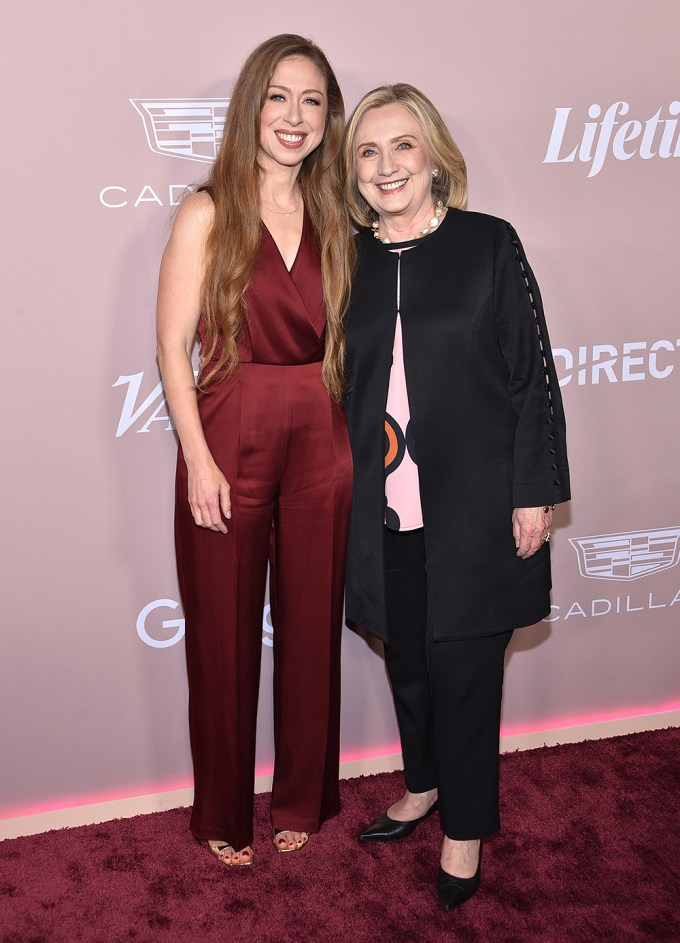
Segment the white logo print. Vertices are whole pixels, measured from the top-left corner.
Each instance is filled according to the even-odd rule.
[[[138,615],[136,625],[137,632],[141,640],[150,647],[159,648],[171,647],[182,639],[185,633],[185,622],[184,618],[165,620],[161,623],[163,630],[176,629],[174,635],[166,639],[157,639],[150,635],[147,629],[146,620],[150,613],[159,608],[168,608],[175,610],[179,607],[179,603],[170,599],[159,599],[153,601],[145,606]]]
[[[262,627],[263,631],[262,644],[268,647],[273,647],[274,643],[273,639],[274,629],[271,614],[271,607],[268,603],[264,608],[263,613]]]
[[[159,649],[171,647],[181,641],[185,634],[185,618],[180,618],[161,621],[161,628],[165,630],[176,629],[171,637],[164,639],[155,638],[149,631],[147,625],[147,619],[151,613],[160,608],[168,608],[176,611],[180,605],[178,601],[163,598],[155,600],[146,605],[140,612],[136,621],[136,628],[139,638],[148,646]],[[274,645],[273,639],[274,629],[271,620],[271,610],[270,605],[266,604],[263,611],[262,626],[263,633],[262,644],[270,648]]]
[[[229,99],[163,99],[129,100],[143,119],[149,147],[153,152],[197,161],[212,162],[216,155],[223,133],[223,127]]]
[[[163,422],[165,430],[170,431],[174,429],[171,419],[167,410],[164,390],[160,381],[139,405],[138,403],[144,372],[128,376],[119,376],[113,387],[128,385],[116,432],[116,437],[120,437],[126,432],[146,413],[151,412],[137,432],[142,433],[150,431],[151,424],[155,422]]]
[[[680,138],[677,134],[680,101],[674,100],[668,105],[667,112],[671,117],[661,117],[662,107],[655,114],[643,121],[636,119],[620,122],[617,118],[628,114],[631,106],[625,101],[613,102],[603,114],[603,108],[597,103],[591,104],[588,110],[588,117],[595,120],[584,122],[580,141],[572,136],[564,148],[567,152],[561,154],[572,107],[556,108],[553,126],[546,154],[543,163],[562,163],[578,161],[591,164],[587,177],[594,177],[600,172],[611,147],[611,154],[616,160],[626,161],[636,156],[643,159],[680,157]]]
[[[569,539],[577,554],[580,574],[586,578],[630,581],[674,567],[680,559],[680,527],[669,528]]]
[[[591,347],[580,346],[572,351],[566,348],[553,348],[553,354],[560,377],[559,384],[562,388],[574,380],[579,386],[656,379],[665,379],[673,373],[680,343],[680,339],[660,339],[650,343],[640,340],[624,343],[618,347],[612,344],[598,344]],[[560,370],[563,362],[564,370]]]

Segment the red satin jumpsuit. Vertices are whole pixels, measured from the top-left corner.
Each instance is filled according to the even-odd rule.
[[[238,850],[252,843],[256,720],[266,573],[269,562],[274,648],[275,763],[271,810],[272,824],[279,829],[317,831],[323,821],[338,812],[340,644],[347,529],[351,487],[351,458],[343,409],[332,401],[321,379],[325,322],[319,254],[313,227],[305,213],[300,247],[290,273],[269,231],[262,224],[257,272],[246,296],[246,319],[240,344],[240,362],[232,378],[197,393],[200,416],[210,452],[231,486],[232,515],[226,536],[195,525],[187,499],[187,471],[180,447],[176,480],[176,554],[186,625],[190,730],[196,789],[190,828],[198,839],[227,841]]]

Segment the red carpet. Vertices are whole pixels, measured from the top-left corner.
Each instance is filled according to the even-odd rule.
[[[434,890],[440,840],[437,820],[427,820],[410,839],[393,846],[359,847],[354,836],[401,792],[401,774],[385,774],[342,783],[343,811],[299,853],[277,855],[268,839],[268,795],[256,799],[255,865],[247,869],[226,869],[188,836],[186,809],[0,842],[0,943],[55,943],[232,941],[262,943],[302,940],[317,943],[410,943],[414,941],[461,941],[465,943],[635,943],[639,941],[680,941],[679,828],[680,730],[674,729],[506,755],[501,759],[503,832],[486,844],[481,889],[462,909],[448,914],[439,911]]]

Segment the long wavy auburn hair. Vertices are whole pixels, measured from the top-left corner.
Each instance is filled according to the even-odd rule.
[[[198,385],[203,389],[232,375],[238,362],[238,342],[246,313],[244,296],[255,272],[260,236],[260,187],[262,171],[258,164],[260,115],[276,66],[281,60],[294,56],[306,57],[318,68],[326,80],[328,108],[323,138],[319,146],[304,159],[297,179],[319,245],[324,299],[327,317],[323,379],[332,397],[338,401],[342,395],[345,346],[342,320],[348,299],[355,250],[349,217],[343,201],[339,157],[344,125],[344,103],[335,75],[324,53],[311,41],[293,33],[274,36],[257,47],[247,59],[237,79],[227,113],[223,139],[210,176],[204,187],[214,201],[214,218],[207,237],[207,263],[202,292],[202,313],[206,329]]]

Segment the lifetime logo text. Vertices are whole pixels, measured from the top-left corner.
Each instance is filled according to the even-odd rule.
[[[662,108],[644,121],[633,119],[621,122],[617,119],[630,113],[630,105],[624,101],[613,102],[604,113],[601,106],[595,102],[588,109],[588,117],[601,120],[584,121],[579,143],[569,126],[572,107],[556,108],[553,126],[546,154],[543,163],[564,163],[578,161],[591,164],[587,177],[595,177],[601,170],[609,153],[617,160],[626,161],[636,156],[643,159],[680,157],[680,138],[677,117],[680,113],[680,101],[674,100],[669,105],[667,110],[669,117],[662,117]]]

